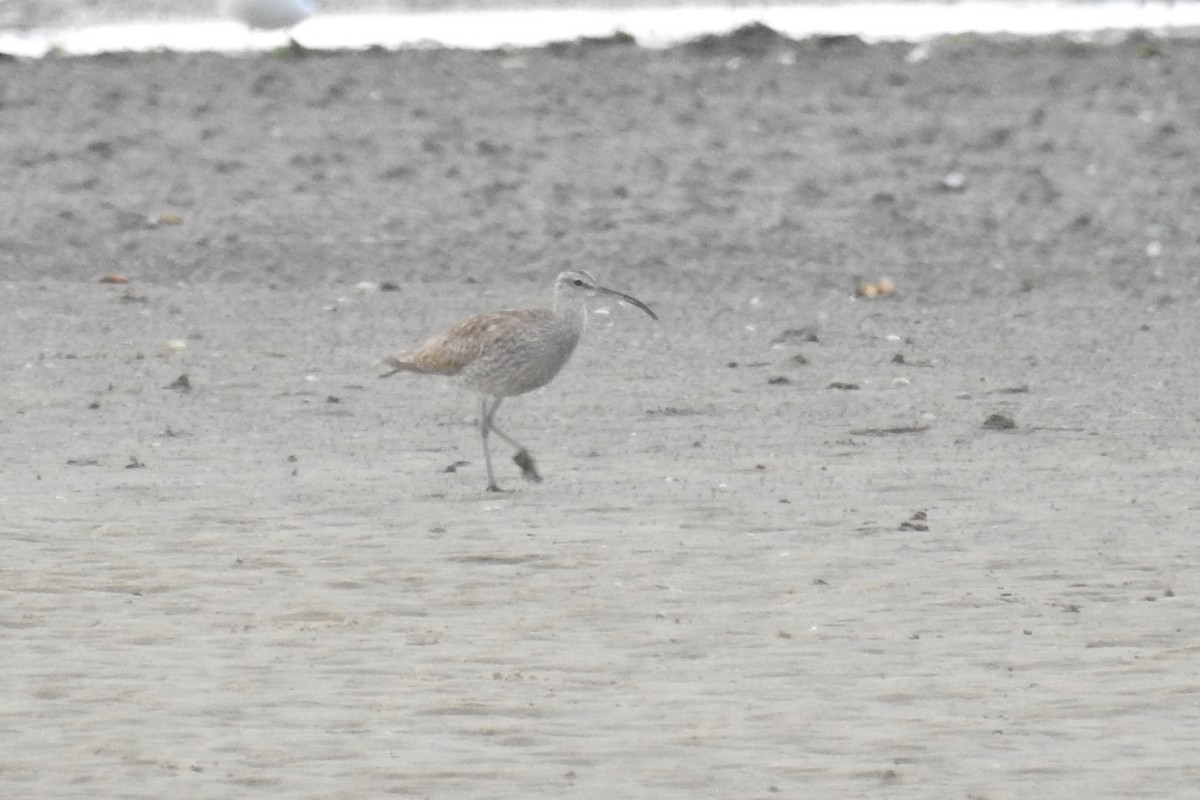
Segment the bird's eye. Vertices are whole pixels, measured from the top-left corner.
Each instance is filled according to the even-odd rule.
[[[579,287],[583,287],[586,283],[581,279],[577,278],[572,280],[573,286]]]

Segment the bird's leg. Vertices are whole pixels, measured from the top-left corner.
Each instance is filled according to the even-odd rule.
[[[495,482],[488,441],[488,435],[491,428],[491,422],[496,410],[500,404],[501,398],[497,397],[489,409],[489,398],[485,395],[481,402],[481,413],[480,422],[481,434],[488,480],[487,491],[496,492],[501,491]],[[506,438],[501,434],[502,438]]]
[[[517,450],[513,460],[521,470],[523,478],[539,484],[543,480],[538,472],[533,457],[525,447],[499,429],[494,424],[494,417],[501,399],[497,398],[495,403],[492,407],[487,419],[487,428],[493,432]]]

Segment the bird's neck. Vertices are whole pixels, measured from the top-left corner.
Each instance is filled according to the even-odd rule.
[[[555,303],[555,314],[569,326],[578,330],[582,330],[586,324],[587,318],[587,308],[586,299],[577,297],[568,299],[556,296]]]

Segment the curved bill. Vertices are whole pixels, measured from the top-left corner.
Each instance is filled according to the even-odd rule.
[[[642,310],[652,318],[657,321],[659,319],[653,310],[641,301],[627,294],[604,287],[596,286],[597,291],[617,297],[625,302]]]

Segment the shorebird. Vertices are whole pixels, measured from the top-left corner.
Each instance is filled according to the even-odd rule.
[[[293,27],[316,11],[316,0],[221,0],[219,8],[222,15],[232,17],[241,21],[251,29],[274,30]]]
[[[488,480],[487,491],[499,491],[494,476],[489,447],[489,433],[494,433],[517,450],[514,460],[526,478],[535,482],[542,481],[528,449],[494,426],[495,416],[503,399],[532,391],[549,383],[570,358],[585,328],[588,300],[598,295],[615,297],[642,310],[654,320],[659,318],[648,306],[630,295],[602,286],[586,271],[566,271],[557,276],[553,289],[553,308],[507,310],[470,317],[421,345],[404,358],[389,358],[384,361],[393,369],[380,377],[387,378],[402,371],[453,376],[463,385],[481,394],[480,428]]]

